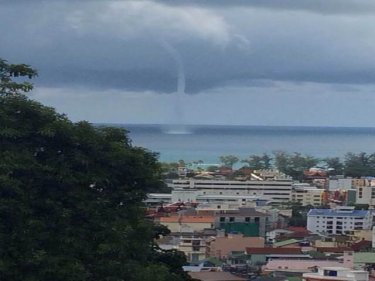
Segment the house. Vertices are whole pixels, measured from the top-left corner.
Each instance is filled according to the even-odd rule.
[[[185,215],[173,215],[171,216],[159,217],[159,223],[169,228],[172,233],[177,232],[188,232],[201,231],[207,228],[213,228],[215,219],[213,216],[205,216]]]
[[[335,281],[333,280],[342,281],[369,281],[369,274],[367,271],[359,270],[352,270],[348,268],[342,267],[324,267],[318,269],[318,272],[314,273],[303,273],[303,281]]]
[[[239,210],[223,211],[217,212],[215,215],[215,227],[219,229],[224,229],[227,233],[234,232],[238,232],[244,234],[244,236],[249,236],[256,237],[260,236],[265,237],[266,219],[267,215],[263,213],[257,211],[253,208],[240,208]]]
[[[234,251],[241,252],[245,252],[247,247],[264,247],[265,239],[261,237],[245,237],[241,234],[229,234],[227,235],[214,237],[206,241],[207,249],[207,256],[212,257],[216,257],[222,259],[227,258],[230,252]]]
[[[301,240],[295,239],[287,239],[289,240],[278,241],[280,242],[275,242],[273,245],[274,248],[289,248],[291,247],[296,248],[300,248],[301,246],[300,244]]]
[[[285,229],[274,229],[272,230],[267,232],[266,234],[266,238],[268,243],[273,243],[277,241],[275,240],[281,239],[285,237],[289,234],[292,234],[293,232],[293,231]]]
[[[250,264],[255,265],[263,264],[270,258],[276,258],[275,254],[276,256],[277,254],[279,259],[280,258],[284,256],[288,256],[288,258],[303,258],[307,257],[302,252],[300,248],[286,248],[256,247],[249,247],[247,248],[246,249],[246,253],[248,257],[248,260]]]
[[[310,257],[294,259],[286,258],[277,258],[279,259],[270,258],[267,263],[263,266],[263,270],[267,272],[267,271],[274,272],[272,271],[297,272],[302,273],[307,272],[311,272],[315,270],[320,267],[340,267],[353,268],[354,263],[353,252],[345,252],[341,258],[333,259],[315,259]]]

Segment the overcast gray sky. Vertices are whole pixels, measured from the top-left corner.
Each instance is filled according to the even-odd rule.
[[[84,119],[93,122],[128,123],[170,123],[181,122],[193,124],[289,125],[335,126],[375,126],[375,0],[317,0],[313,1],[297,0],[189,0],[130,1],[60,0],[0,0],[0,57],[15,63],[28,63],[39,70],[39,78],[35,80],[35,88],[31,97],[54,107],[76,121]],[[178,61],[182,62],[186,78],[185,95],[177,96]],[[176,51],[171,53],[166,44]]]

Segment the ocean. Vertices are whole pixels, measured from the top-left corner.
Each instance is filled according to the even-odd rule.
[[[167,162],[173,162],[182,159],[188,162],[201,160],[205,163],[219,163],[219,157],[223,155],[235,155],[241,159],[246,159],[249,155],[256,154],[271,153],[275,151],[296,152],[321,158],[337,156],[343,158],[348,151],[356,153],[363,152],[371,153],[375,152],[375,128],[311,127],[283,127],[261,126],[212,126],[206,125],[177,127],[161,125],[117,125],[128,129],[133,145],[143,147],[158,153],[160,161]]]

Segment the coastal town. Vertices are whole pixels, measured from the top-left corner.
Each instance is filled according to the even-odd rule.
[[[375,280],[375,231],[373,227],[373,219],[375,203],[375,178],[369,177],[354,178],[341,175],[332,175],[326,170],[319,168],[313,168],[303,171],[303,177],[298,181],[276,169],[252,169],[245,166],[238,169],[217,165],[215,170],[202,163],[191,165],[180,163],[175,169],[173,178],[166,177],[165,182],[172,192],[168,193],[150,193],[145,201],[147,208],[147,217],[158,225],[167,227],[170,233],[156,240],[159,248],[169,250],[174,249],[184,253],[189,263],[184,268],[191,277],[204,281],[213,280],[302,280],[306,281],[329,280],[347,280],[358,281]]]

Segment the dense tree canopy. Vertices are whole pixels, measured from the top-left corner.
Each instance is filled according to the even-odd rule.
[[[230,168],[233,168],[234,164],[236,164],[239,160],[239,158],[233,155],[226,155],[224,156],[220,156],[219,158],[220,162],[224,165],[223,166]]]
[[[26,65],[7,67],[5,61],[1,60],[2,66],[0,105],[0,279],[17,281],[64,280],[90,280],[94,281],[111,280],[185,280],[189,277],[180,269],[184,259],[177,251],[166,252],[157,248],[152,239],[157,236],[152,224],[144,219],[142,204],[146,192],[156,190],[163,184],[160,180],[160,168],[155,154],[141,148],[133,147],[123,129],[103,127],[98,129],[86,122],[72,123],[63,115],[57,114],[53,109],[31,100],[19,93],[30,91],[31,84],[25,88],[3,78],[7,72],[14,76],[21,75],[32,76],[37,73]],[[19,72],[12,72],[15,68]]]

